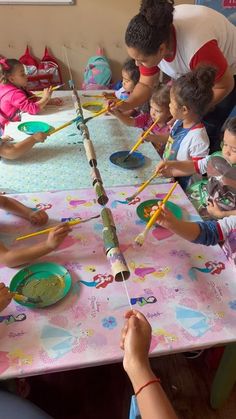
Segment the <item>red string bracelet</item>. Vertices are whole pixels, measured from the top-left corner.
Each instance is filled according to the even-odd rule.
[[[160,381],[160,378],[155,378],[157,379],[154,379],[150,381],[149,381],[145,384],[139,388],[139,389],[135,394],[136,398],[137,396],[143,389],[151,384],[156,383],[156,382],[160,383],[161,379]]]

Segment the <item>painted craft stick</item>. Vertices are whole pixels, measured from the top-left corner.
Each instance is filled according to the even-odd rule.
[[[40,231],[16,238],[16,241],[27,239],[32,237],[37,236],[39,235],[48,233],[56,227],[57,226],[52,226],[52,227],[42,230],[40,230]],[[87,222],[93,219],[99,218],[100,217],[100,213],[99,215],[93,216],[89,218],[86,219],[72,220],[66,223],[70,226],[76,225],[78,224]]]
[[[159,207],[154,213],[148,222],[143,232],[138,235],[135,239],[135,243],[139,245],[140,246],[142,246],[149,231],[153,225],[154,225],[162,210],[163,205],[167,202],[174,190],[178,184],[178,182],[175,182],[167,194],[161,202]]]
[[[48,136],[50,136],[55,133],[67,127],[75,122],[79,121],[80,120],[82,119],[78,116],[77,117],[69,121],[58,127],[53,129],[50,132],[49,130]]]
[[[137,192],[136,192],[131,196],[126,198],[126,201],[129,202],[136,198],[151,182],[153,179],[159,176],[157,172],[155,172],[147,181],[138,188]]]
[[[101,111],[90,117],[84,119],[84,123],[86,123],[92,119],[97,117],[103,114],[104,114],[109,111],[109,107],[107,106],[106,108],[101,110]],[[123,100],[119,100],[121,101],[117,101],[115,106],[117,106],[124,102]]]
[[[153,128],[158,122],[159,118],[157,118],[153,123],[141,136],[137,141],[133,147],[132,148],[127,155],[124,160],[124,162],[128,159],[133,152],[137,150],[140,145],[142,144],[144,139],[146,138]]]
[[[41,92],[34,92],[36,93],[28,98],[30,99],[36,97],[41,97],[43,93],[43,91],[39,91]],[[51,91],[53,91],[57,90],[61,88],[66,84],[65,83],[55,86],[52,87]]]
[[[98,95],[100,94],[95,95],[89,94],[82,94],[83,97],[90,98],[103,98],[103,99],[107,98],[111,99],[115,97],[113,93],[104,92],[104,94]]]

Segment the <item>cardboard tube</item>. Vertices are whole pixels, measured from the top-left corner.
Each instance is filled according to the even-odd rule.
[[[104,247],[106,254],[108,253],[110,249],[118,247],[119,245],[118,239],[116,234],[116,230],[115,228],[110,226],[109,228],[107,227],[106,226],[103,230],[103,237]]]
[[[130,277],[130,272],[127,265],[123,255],[118,246],[110,249],[107,254],[107,259],[109,260],[111,267],[112,275],[114,276],[115,280],[119,282],[123,280],[123,278],[126,280]],[[122,273],[123,275],[123,277],[122,278]]]
[[[101,205],[106,205],[109,199],[108,198],[101,182],[97,181],[96,182],[94,185],[95,190],[97,197],[97,202]]]
[[[91,167],[96,166],[97,166],[96,155],[93,145],[92,141],[89,139],[85,139],[83,143],[84,145],[85,150],[88,161]]]
[[[87,139],[89,140],[90,138],[88,129],[86,125],[82,122],[81,121],[78,125],[78,127],[82,134],[84,140]]]
[[[110,209],[108,208],[104,208],[103,210],[102,208],[101,215],[104,227],[108,227],[109,228],[111,226],[115,228],[116,228],[112,213]]]
[[[96,182],[104,183],[102,181],[102,180],[99,170],[97,167],[93,167],[90,173],[93,181],[93,186],[94,186]]]

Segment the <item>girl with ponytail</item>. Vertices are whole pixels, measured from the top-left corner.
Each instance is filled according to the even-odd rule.
[[[214,68],[205,66],[206,67],[200,67],[186,74],[173,82],[170,93],[170,112],[173,118],[176,120],[171,130],[168,138],[163,156],[164,160],[176,160],[187,161],[185,160],[197,161],[207,156],[209,149],[209,139],[204,125],[201,120],[207,112],[212,101],[213,95],[213,88],[216,70]],[[186,189],[188,183],[189,177],[183,177],[178,179],[183,189]]]

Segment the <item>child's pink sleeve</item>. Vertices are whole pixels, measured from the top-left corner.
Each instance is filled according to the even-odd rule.
[[[40,109],[39,105],[32,100],[28,98],[27,97],[21,90],[14,92],[14,94],[12,96],[11,101],[12,105],[13,105],[20,110],[20,111],[29,113],[29,114],[33,115],[37,114],[40,110]]]
[[[150,117],[149,114],[145,113],[142,113],[138,115],[138,116],[134,118],[135,126],[135,127],[140,128],[145,128],[147,125]]]

